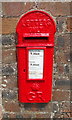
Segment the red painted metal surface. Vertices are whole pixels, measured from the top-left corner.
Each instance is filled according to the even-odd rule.
[[[52,77],[53,61],[54,43],[54,35],[56,31],[55,23],[54,22],[50,15],[43,11],[35,10],[27,13],[23,16],[22,17],[19,21],[17,25],[16,31],[18,36],[17,53],[18,71],[18,85],[19,91],[18,93],[19,101],[25,103],[47,103],[51,100],[52,92]],[[38,70],[38,76],[35,72],[35,68]],[[31,59],[33,63],[34,61],[35,63],[34,63],[31,64]],[[31,65],[35,65],[35,67],[32,67],[31,66]],[[33,73],[36,76],[32,76]],[[41,67],[43,70],[42,72]],[[38,60],[38,64],[36,62],[37,62]],[[34,69],[33,70],[33,71],[30,70]],[[37,58],[36,56],[37,54]],[[40,58],[40,62],[39,60]],[[38,65],[38,67],[36,66]],[[41,65],[42,63],[42,66]],[[39,68],[39,71],[38,69]]]

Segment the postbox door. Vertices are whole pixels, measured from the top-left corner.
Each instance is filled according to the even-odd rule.
[[[52,85],[52,72],[53,56],[53,48],[47,47],[28,47],[26,48],[22,48],[18,49],[18,54],[19,54],[21,59],[19,59],[19,98],[20,102],[29,103],[48,103],[46,102],[50,101],[51,97]]]

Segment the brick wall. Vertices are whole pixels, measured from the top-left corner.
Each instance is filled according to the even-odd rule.
[[[70,68],[70,61],[71,61],[72,64],[72,58],[70,59],[70,55],[72,57],[72,50],[70,50],[71,44],[72,29],[72,25],[71,20],[72,22],[72,17],[71,12],[72,14],[71,7],[72,3],[70,2],[36,2],[38,3],[30,2],[25,3],[19,2],[6,2],[2,3],[2,15],[1,13],[2,21],[2,106],[0,101],[0,117],[2,113],[3,120],[5,118],[30,118],[72,118],[72,107],[71,90],[72,84],[71,80],[72,76],[72,71]],[[54,59],[53,72],[53,81],[52,100],[47,104],[27,104],[19,103],[18,98],[17,78],[17,69],[16,50],[16,34],[15,32],[17,23],[21,16],[23,14],[34,9],[44,10],[47,12],[53,17],[56,22],[57,30],[56,34],[55,35]],[[2,112],[1,114],[1,110],[2,108]],[[1,74],[0,77],[1,79]],[[1,31],[0,33],[1,35]]]

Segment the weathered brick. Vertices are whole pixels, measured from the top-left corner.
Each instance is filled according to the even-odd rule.
[[[9,16],[7,17],[11,16],[15,16],[15,17],[19,16],[23,14],[29,10],[33,8],[34,8],[35,4],[34,2],[10,2],[12,3],[8,2],[3,2],[5,3],[2,3],[3,12],[3,16]]]
[[[13,102],[9,100],[9,101],[4,102],[3,104],[5,111],[14,112],[20,112],[20,108],[18,103],[17,102]]]
[[[2,93],[2,98],[9,99],[9,100],[12,99],[10,100],[14,99],[13,100],[17,98],[17,91],[7,90],[3,90]]]
[[[2,88],[2,84],[1,86],[2,82],[2,76],[0,76],[0,105],[1,103],[1,98]]]
[[[0,34],[2,34],[2,18],[0,18]]]
[[[16,45],[14,44],[10,45],[4,45],[2,46],[2,50],[5,49],[5,50],[10,49],[16,49]]]
[[[3,113],[3,120],[6,120],[15,119],[16,117],[15,118],[16,114],[14,113],[10,113],[7,112]]]
[[[0,3],[0,18],[2,15],[2,3]]]
[[[2,76],[0,76],[0,87],[1,89],[2,80]]]
[[[36,114],[32,111],[33,112],[25,111],[20,114],[24,117],[23,118],[27,119],[31,119],[36,118]]]
[[[59,106],[60,106],[60,112],[63,112],[61,113],[66,112],[70,112],[70,107],[71,103],[69,102],[64,101],[66,102],[61,102]]]
[[[14,49],[2,49],[2,61],[4,64],[15,63],[16,61],[16,50]]]
[[[39,9],[43,9],[47,11],[52,13],[53,16],[64,16],[71,15],[71,13],[70,9],[71,3],[69,2],[39,2]]]
[[[0,104],[2,104],[2,87],[0,87]]]
[[[63,102],[58,103],[59,107],[59,111],[55,113],[53,117],[56,118],[70,118],[71,116],[71,115],[70,102],[63,101]]]
[[[64,42],[65,44],[64,40],[64,37],[63,36],[59,36],[57,40],[57,46],[60,47],[64,47]]]
[[[11,45],[15,44],[15,34],[11,34],[13,35],[2,35],[2,45],[8,45],[6,46]]]
[[[64,68],[65,73],[69,73],[69,66],[67,65],[65,65]]]
[[[69,80],[57,80],[56,79],[55,84],[53,88],[55,89],[66,90],[71,90],[72,82]]]
[[[3,120],[7,120],[5,119],[10,120],[16,119],[14,120],[19,120],[23,118],[24,119],[22,115],[20,114],[22,113],[13,113],[15,112],[11,113],[12,112],[6,113],[6,111],[3,115]]]
[[[3,112],[3,119],[1,120],[8,119],[9,118],[9,114],[5,112],[4,114]]]
[[[2,35],[0,33],[0,45],[2,45]]]
[[[52,111],[50,112],[54,113],[58,113],[59,111],[59,104],[56,100],[56,102],[53,102],[52,105]]]
[[[18,119],[22,119],[24,117],[21,115],[16,115],[17,120]]]
[[[26,111],[28,112],[23,112],[21,115],[21,116],[27,120],[29,118],[29,120],[33,119],[36,120],[40,119],[41,117],[41,120],[44,119],[42,120],[47,120],[45,119],[51,120],[49,119],[47,118],[50,118],[51,114],[52,113],[44,112],[32,112],[34,111],[30,112]],[[27,119],[26,119],[26,118],[27,118]]]
[[[17,74],[17,64],[15,63],[16,64],[12,63],[14,64],[8,64],[4,65],[3,63],[2,73],[4,76],[7,75],[12,75]]]
[[[60,63],[58,62],[57,68],[57,72],[55,73],[54,71],[53,78],[55,81],[58,80],[70,80],[70,74],[66,72],[65,73],[64,66],[65,64],[64,63]]]
[[[67,27],[67,17],[57,17],[56,20],[56,24],[57,32],[60,33],[68,32]]]
[[[30,10],[35,8],[35,2],[25,2],[24,5],[24,9],[23,7],[24,13],[29,11]]]
[[[70,44],[71,34],[63,34],[61,35],[57,35],[55,40],[56,44],[55,42],[56,48],[59,48],[56,50],[60,51],[60,50],[65,52],[66,54],[66,49],[68,54],[70,48]]]
[[[70,120],[70,113],[65,112],[63,113],[55,113],[53,118],[55,118],[55,120],[57,119],[58,120],[59,119],[60,120],[64,119],[62,120]]]
[[[24,104],[24,109],[30,111],[37,111],[38,109],[38,105],[36,104]]]
[[[10,76],[5,76],[7,77],[3,76],[2,79],[2,87],[5,88],[12,90],[18,88],[17,83],[17,76],[12,75]]]
[[[71,86],[70,97],[70,101],[72,101],[72,88]]]
[[[55,42],[55,46],[54,61],[54,72],[53,76],[54,80],[70,80],[70,75],[69,71],[70,67],[70,44],[71,34],[64,34],[56,36]]]
[[[2,106],[0,104],[0,120],[2,119]]]
[[[52,99],[54,101],[66,101],[64,100],[69,101],[70,99],[70,92],[68,91],[55,91],[57,90],[53,91],[52,96],[53,94]]]
[[[10,75],[11,73],[11,76],[14,72],[14,69],[10,66],[5,66],[7,67],[3,67],[2,71],[3,75]]]
[[[50,120],[51,116],[51,113],[43,113],[45,112],[41,113],[38,112],[36,115],[36,118],[40,118],[38,119],[42,118],[45,119],[43,118]]]
[[[16,18],[2,18],[2,34],[9,34],[17,32],[16,31],[16,26],[19,19],[18,17]]]
[[[68,32],[72,32],[72,17],[68,17],[67,20],[67,26]]]
[[[0,62],[0,76],[2,76],[2,65]],[[1,62],[1,59],[0,61]]]
[[[72,50],[70,53],[70,61],[72,64]]]
[[[39,112],[37,111],[42,112],[51,112],[52,110],[52,103],[50,101],[47,105],[47,103],[39,104],[22,104],[24,105],[21,104],[20,106],[24,107],[25,110],[31,111],[35,111]]]
[[[53,57],[55,57],[54,61],[56,64],[56,68],[55,66],[56,71],[59,69],[61,69],[59,70],[64,72],[64,69],[66,69],[66,65],[69,69],[70,58],[70,54],[69,56],[70,52],[69,52],[66,54],[63,50],[63,53],[61,49],[60,51],[57,51],[57,54]],[[60,64],[59,65],[59,63],[60,63]],[[59,67],[60,67],[61,68],[59,68]],[[69,70],[68,71],[69,73]]]
[[[10,2],[12,3],[8,2],[4,2],[3,4],[2,2],[3,15],[6,16],[18,16],[22,14],[23,14],[23,5],[24,7],[23,3],[19,2]]]
[[[72,53],[72,33],[70,36],[70,50]]]

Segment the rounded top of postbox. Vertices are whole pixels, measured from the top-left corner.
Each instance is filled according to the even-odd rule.
[[[43,33],[41,34],[44,35],[48,33],[49,34],[54,34],[56,31],[56,26],[54,21],[51,16],[47,13],[43,11],[37,10],[33,10],[35,11],[31,11],[23,15],[19,21],[16,28],[16,32],[21,35],[26,34],[34,34],[32,35],[37,34]]]

